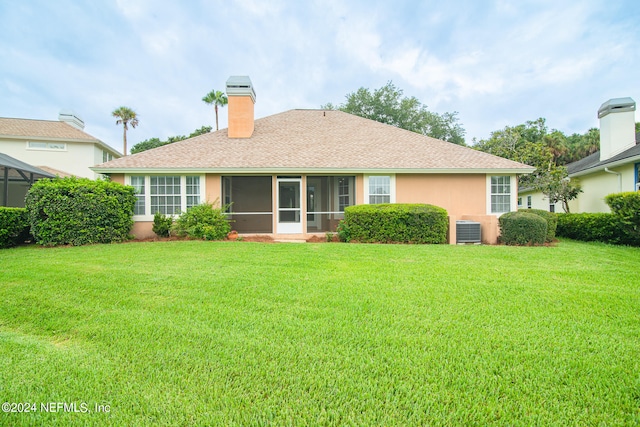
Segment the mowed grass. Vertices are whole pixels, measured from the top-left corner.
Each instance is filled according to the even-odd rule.
[[[0,413],[0,425],[406,425],[638,425],[640,421],[640,249],[563,241],[553,247],[363,245],[349,244],[268,244],[241,242],[178,241],[54,248],[25,247],[0,251],[0,402],[36,402],[36,413]],[[45,402],[85,403],[91,412],[45,412],[39,406]],[[95,404],[110,410],[96,413]]]

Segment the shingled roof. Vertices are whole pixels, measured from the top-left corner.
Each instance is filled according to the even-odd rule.
[[[640,160],[640,133],[636,133],[636,145],[604,161],[600,161],[600,150],[582,159],[567,165],[567,169],[569,176],[578,176],[604,169],[605,167],[617,165],[624,163]]]
[[[245,171],[288,171],[295,172],[332,171],[368,171],[381,170],[403,172],[419,171],[464,172],[477,172],[530,173],[535,169],[523,164],[384,124],[339,111],[307,110],[292,110],[256,120],[253,135],[246,139],[230,139],[225,129],[203,135],[111,161],[92,168],[96,172],[104,173],[185,170],[206,172]]]
[[[39,138],[70,141],[101,142],[101,141],[79,129],[76,128],[66,122],[58,121],[38,120],[14,118],[0,118],[0,137],[6,138],[9,137],[17,137],[18,139],[31,138],[35,137]]]

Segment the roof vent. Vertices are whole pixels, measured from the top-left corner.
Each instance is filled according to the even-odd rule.
[[[611,113],[634,111],[636,110],[636,104],[634,100],[628,96],[624,98],[617,98],[611,99],[602,104],[598,111],[598,118],[602,118],[607,115]]]
[[[83,130],[85,125],[83,120],[76,114],[72,110],[64,109],[59,112],[59,121],[65,122],[78,129]]]

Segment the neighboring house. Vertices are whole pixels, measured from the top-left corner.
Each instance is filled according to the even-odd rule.
[[[635,134],[635,116],[636,104],[633,99],[628,97],[612,99],[602,104],[597,114],[600,120],[600,151],[567,166],[569,178],[580,183],[583,191],[576,199],[569,202],[569,208],[572,213],[591,212],[607,212],[611,211],[604,201],[605,196],[614,193],[640,190],[640,134]],[[561,212],[561,202],[555,206],[551,204],[545,195],[538,191],[527,189],[519,193],[519,208],[533,208]]]
[[[140,238],[154,235],[151,230],[154,212],[174,215],[204,201],[219,201],[230,206],[232,227],[241,233],[268,233],[278,238],[301,239],[315,234],[335,231],[346,207],[365,203],[427,203],[446,208],[450,217],[450,241],[455,242],[455,222],[463,219],[481,222],[484,242],[496,243],[498,230],[497,219],[501,213],[516,210],[516,174],[532,173],[533,167],[339,111],[307,110],[291,110],[254,121],[255,92],[249,77],[230,77],[227,84],[229,127],[224,129],[98,165],[92,170],[111,176],[112,180],[134,186],[138,192],[133,233]]]
[[[52,178],[56,176],[47,171],[37,168],[5,154],[0,153],[0,206],[11,207],[24,207],[25,203],[25,196],[28,190],[35,181],[42,178]]]
[[[58,121],[37,120],[13,118],[0,118],[0,152],[8,155],[31,165],[55,171],[59,176],[67,176],[72,175],[94,179],[100,175],[89,169],[94,165],[121,157],[119,152],[98,139],[84,132],[84,122],[71,111],[61,111]]]

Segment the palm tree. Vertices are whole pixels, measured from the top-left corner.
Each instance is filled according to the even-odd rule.
[[[134,129],[139,123],[136,112],[129,108],[124,106],[121,106],[112,112],[113,116],[119,118],[116,122],[117,125],[123,124],[123,143],[124,149],[123,153],[126,157],[127,153],[127,132],[129,124]]]
[[[228,98],[224,93],[220,91],[213,90],[206,95],[202,99],[205,103],[214,105],[216,118],[216,130],[219,130],[218,123],[218,106],[223,107],[228,104]]]

